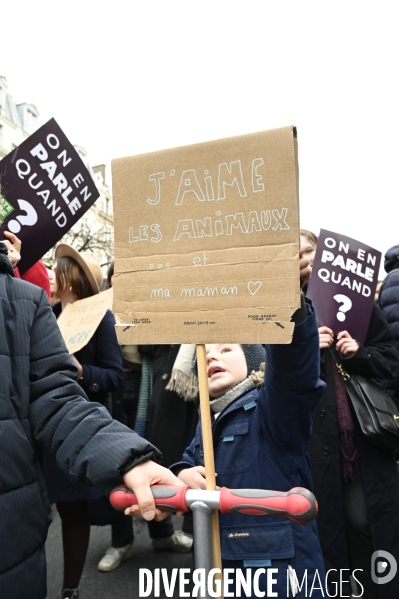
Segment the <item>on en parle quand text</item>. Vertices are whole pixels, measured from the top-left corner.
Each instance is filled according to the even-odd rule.
[[[166,597],[173,597],[176,589],[180,598],[187,597],[221,597],[222,585],[220,578],[221,569],[215,568],[211,569],[207,576],[205,569],[199,568],[192,571],[188,568],[173,568],[169,573],[167,568],[156,568],[153,572],[146,568],[139,568],[139,597],[161,597],[161,586]],[[302,580],[298,579],[296,572],[292,567],[288,565],[286,597],[295,597],[300,592],[304,592],[304,597],[326,597],[363,597],[364,588],[356,577],[358,570],[339,569],[339,583],[330,581],[329,572],[337,572],[336,568],[329,570],[321,577],[316,568],[312,578],[305,569]],[[252,573],[253,568],[248,568],[244,571],[226,567],[223,571],[223,595],[224,599],[239,597],[283,597],[273,588],[277,583],[278,568],[258,568]],[[342,585],[350,582],[349,575],[359,584],[360,591],[358,595],[344,595]],[[259,589],[260,578],[266,576],[266,591]],[[262,585],[264,589],[264,579]]]

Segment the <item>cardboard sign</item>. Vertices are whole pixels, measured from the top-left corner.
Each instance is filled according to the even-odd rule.
[[[57,321],[68,350],[70,354],[74,354],[87,344],[91,339],[103,318],[107,310],[112,308],[113,288],[110,289],[93,296],[77,301],[72,304],[68,304],[63,310]]]
[[[280,129],[114,160],[112,165],[115,227],[115,257],[114,312],[121,325],[117,325],[118,341],[123,344],[232,342],[249,343],[290,343],[293,329],[290,317],[299,305],[298,249],[299,245],[297,148],[295,128],[289,127]]]
[[[318,241],[311,279],[310,278],[307,294],[313,301],[315,308],[319,326],[327,326],[333,330],[335,335],[346,329],[359,343],[364,343],[368,328],[373,304],[381,257],[381,253],[373,248],[351,238],[322,229]]]
[[[80,157],[54,119],[51,119],[0,162],[0,178],[2,195],[0,197],[0,221],[3,221],[3,227],[16,234],[22,240],[22,257],[18,267],[21,274],[25,272],[65,235],[99,197],[99,193],[88,171]],[[5,238],[0,228],[0,240]]]

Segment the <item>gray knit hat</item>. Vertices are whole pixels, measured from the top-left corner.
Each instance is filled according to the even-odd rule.
[[[252,371],[258,372],[260,369],[260,364],[265,363],[266,357],[266,352],[264,346],[260,344],[241,344],[243,349],[246,360],[247,366],[247,375],[249,376]],[[198,371],[197,360],[195,356],[194,362],[193,360],[191,371],[198,377]]]
[[[260,364],[265,362],[266,356],[265,348],[260,344],[241,344],[245,355],[248,369],[248,376],[252,371],[256,372],[260,370]]]

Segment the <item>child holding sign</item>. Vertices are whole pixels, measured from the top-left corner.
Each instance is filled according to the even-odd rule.
[[[269,345],[265,351],[262,345],[214,344],[206,346],[210,405],[214,417],[213,432],[217,478],[218,485],[230,488],[256,488],[287,491],[294,487],[312,488],[307,448],[310,440],[313,411],[326,385],[319,379],[319,355],[317,323],[312,305],[301,295],[301,308],[296,311],[292,319],[296,323],[291,345]],[[252,576],[261,568],[265,569],[258,579],[259,590],[266,592],[272,576],[272,589],[278,597],[289,596],[324,597],[325,571],[315,522],[305,525],[296,524],[284,518],[261,518],[237,513],[220,515],[223,568],[241,569],[252,568]],[[202,448],[200,424],[195,437],[180,461],[171,468],[182,481],[193,488],[205,489],[205,473]],[[298,586],[306,576],[309,595],[305,595],[305,583],[298,594]],[[264,381],[259,371],[262,362],[266,362]]]

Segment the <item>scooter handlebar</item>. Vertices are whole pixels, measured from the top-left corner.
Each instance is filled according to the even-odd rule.
[[[191,488],[187,486],[157,485],[150,487],[155,500],[156,507],[167,510],[177,510],[188,511],[189,509],[186,503],[186,491]],[[133,492],[123,484],[120,484],[111,491],[109,498],[112,506],[118,510],[123,510],[138,503],[136,496]]]
[[[244,513],[250,515],[258,515],[279,516],[286,517],[295,522],[300,523],[306,523],[315,519],[317,514],[318,507],[315,497],[309,490],[300,487],[294,488],[287,492],[283,492],[254,489],[228,489],[224,487],[220,493],[220,504],[219,509],[222,514],[229,513]]]
[[[249,515],[272,516],[286,517],[297,523],[308,523],[316,518],[318,508],[316,499],[310,491],[301,487],[294,488],[287,492],[253,489],[230,489],[223,487],[220,491],[212,492],[212,505],[214,505],[215,492],[219,494],[219,503],[218,508],[222,514],[231,513],[244,513]],[[196,501],[207,502],[207,495],[208,491],[192,489],[188,486],[155,485],[151,487],[156,506],[161,509],[188,511],[192,503]],[[137,503],[135,493],[122,484],[112,490],[110,494],[110,501],[115,509],[123,510]]]

